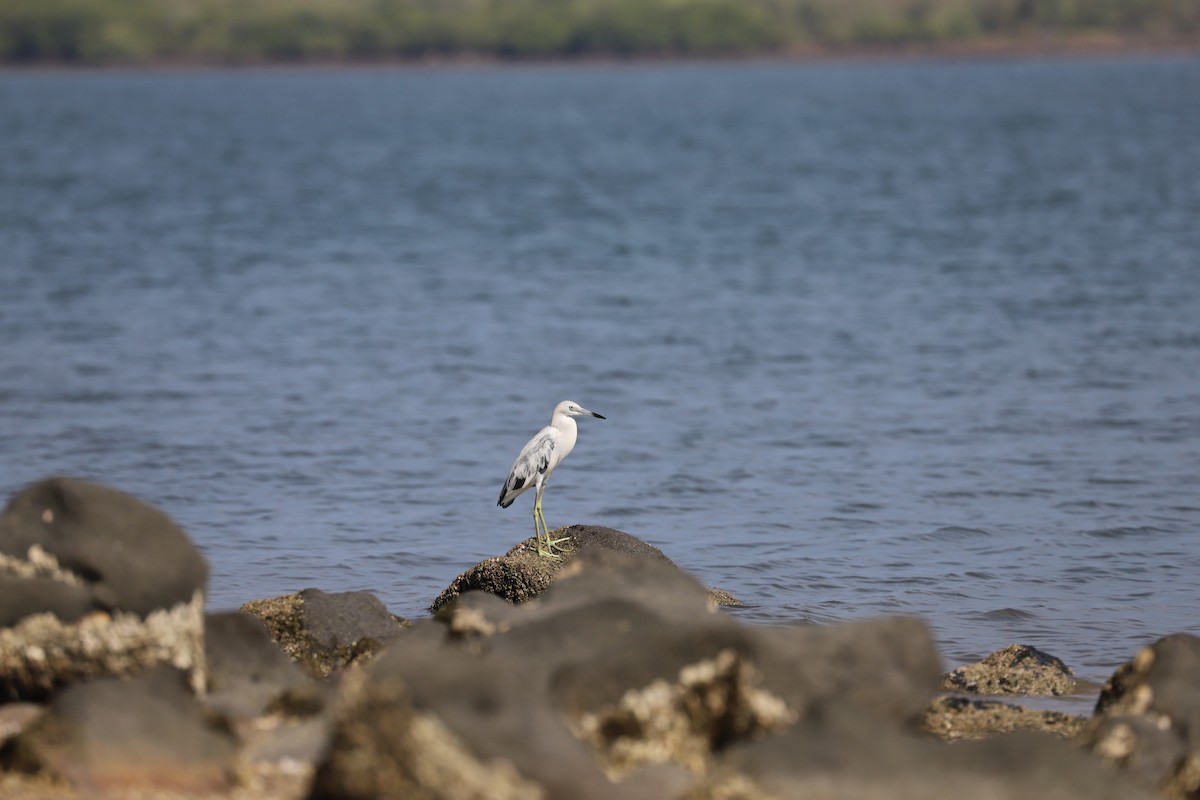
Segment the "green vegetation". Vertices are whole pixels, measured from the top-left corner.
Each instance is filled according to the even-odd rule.
[[[783,53],[868,46],[939,45],[981,40],[1027,42],[1108,36],[1200,43],[1200,3],[1195,0],[0,0],[0,62],[133,63],[155,61],[247,62],[251,61],[408,59],[435,56],[472,56],[510,58],[567,58],[593,56],[692,56]]]

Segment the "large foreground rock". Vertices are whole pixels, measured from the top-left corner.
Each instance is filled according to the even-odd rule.
[[[150,789],[197,791],[218,791],[230,788],[235,778],[236,739],[222,724],[214,722],[175,671],[163,668],[130,680],[107,678],[76,684],[58,694],[43,714],[4,747],[4,760],[10,769],[47,774],[81,788],[114,797],[127,790]]]
[[[983,742],[966,742],[950,745],[913,736],[833,702],[820,714],[813,714],[783,734],[737,745],[699,785],[686,795],[687,800],[844,800],[961,800],[968,797],[995,800],[1149,800],[1154,796],[1123,780],[1101,762],[1065,742],[1037,734],[1014,734]]]
[[[435,621],[418,622],[348,685],[330,755],[317,771],[313,798],[679,798],[961,798],[1146,798],[1146,793],[1115,778],[1098,759],[1045,738],[989,746],[945,745],[915,732],[915,723],[936,687],[942,669],[925,625],[906,619],[846,623],[828,627],[748,627],[712,610],[703,587],[668,563],[607,554],[577,561],[537,600],[517,606],[472,592],[447,605]]]
[[[253,719],[261,716],[291,693],[303,692],[312,685],[312,679],[282,652],[261,620],[245,612],[223,612],[206,616],[205,640],[208,668],[208,693],[205,701],[208,706],[233,719]]]
[[[570,549],[557,559],[545,558],[537,555],[535,541],[532,537],[517,544],[503,556],[486,559],[457,577],[430,605],[430,610],[436,612],[463,593],[474,591],[483,591],[504,599],[511,603],[520,603],[538,596],[550,586],[562,572],[578,559],[608,553],[640,560],[648,560],[674,566],[673,562],[657,548],[625,532],[601,526],[575,525],[553,531],[555,537],[570,538]],[[707,595],[713,605],[737,606],[742,604],[728,591],[710,588]]]
[[[1145,785],[1157,788],[1164,796],[1172,798],[1200,798],[1200,638],[1187,634],[1173,634],[1145,647],[1128,663],[1118,668],[1103,688],[1086,735],[1087,744],[1098,754],[1118,765]]]
[[[206,706],[224,716],[241,740],[244,761],[275,763],[313,762],[325,754],[332,732],[332,715],[335,687],[326,682],[318,682],[285,654],[275,642],[261,620],[243,611],[209,614],[206,624],[206,649],[209,667],[209,691],[204,700]]]
[[[208,565],[183,532],[157,509],[113,488],[68,478],[51,478],[31,485],[11,498],[0,519],[0,699],[42,699],[58,688],[78,680],[103,675],[129,675],[165,663],[189,673],[193,687],[201,691],[204,681],[203,604]]]

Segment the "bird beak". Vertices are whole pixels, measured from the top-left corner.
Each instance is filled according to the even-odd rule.
[[[593,417],[601,419],[606,419],[606,417],[602,415],[595,412],[589,411],[587,412],[593,416]]]

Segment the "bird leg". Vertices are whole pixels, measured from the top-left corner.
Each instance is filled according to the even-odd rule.
[[[538,555],[548,558],[556,558],[560,557],[553,553],[551,540],[541,508],[541,496],[539,492],[536,498],[533,512],[535,525],[535,533]],[[545,532],[545,545],[543,545],[543,532]]]
[[[539,494],[535,502],[535,520],[541,519],[542,532],[544,530],[546,551],[541,550],[541,542],[539,542],[539,554],[548,557],[559,557],[552,551],[556,548],[563,552],[569,552],[570,548],[560,546],[561,542],[570,541],[570,537],[567,536],[555,539],[551,537],[550,533],[541,508],[541,498]]]
[[[537,545],[537,551],[539,555],[549,558],[559,558],[560,556],[553,552],[556,547],[563,552],[568,552],[569,548],[560,547],[560,542],[569,541],[570,537],[564,537],[556,539],[551,538],[541,505],[541,499],[540,494],[535,501],[534,511],[535,527],[538,536]],[[540,519],[540,528],[537,526]]]

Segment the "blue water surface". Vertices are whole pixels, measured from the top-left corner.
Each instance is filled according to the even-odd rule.
[[[531,497],[501,511],[494,501],[516,451],[569,397],[609,417],[582,421],[579,442],[545,497],[550,526],[584,522],[621,528],[658,546],[681,565],[748,603],[737,615],[757,622],[828,621],[888,614],[918,614],[932,625],[949,667],[1019,640],[1052,652],[1094,681],[1159,635],[1200,628],[1200,59],[972,63],[688,65],[187,73],[6,73],[0,86],[0,494],[55,472],[105,481],[161,506],[186,529],[211,560],[210,605],[218,609],[307,587],[374,590],[396,614],[417,615],[458,572],[532,534]]]

